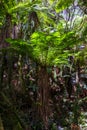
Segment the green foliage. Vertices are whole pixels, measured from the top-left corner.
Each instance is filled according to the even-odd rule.
[[[78,71],[72,65],[73,63],[69,63],[69,57],[72,56],[74,57],[74,65],[78,60],[80,65],[82,65],[86,62],[84,62],[87,57],[87,48],[86,48],[82,50],[80,49],[80,45],[85,44],[85,48],[86,46],[87,36],[86,31],[87,33],[87,29],[86,16],[83,20],[83,17],[77,17],[76,15],[72,18],[76,20],[73,24],[71,22],[64,19],[63,16],[62,12],[66,9],[71,7],[74,1],[72,0],[66,0],[68,1],[60,0],[56,1],[56,0],[43,1],[39,0],[32,1],[26,0],[3,0],[1,1],[0,2],[0,27],[4,28],[3,27],[5,23],[5,19],[7,14],[11,14],[11,21],[17,25],[20,29],[19,34],[20,32],[24,35],[21,35],[21,40],[18,36],[18,39],[13,39],[9,38],[3,40],[7,43],[10,43],[10,46],[6,48],[1,48],[0,51],[0,55],[1,57],[2,53],[6,51],[6,53],[12,52],[13,58],[14,56],[14,52],[17,54],[21,54],[21,58],[16,56],[18,64],[14,65],[12,69],[13,69],[15,66],[17,72],[14,72],[16,70],[12,70],[13,71],[12,73],[14,78],[14,85],[19,83],[22,82],[22,78],[24,80],[24,84],[21,83],[23,87],[27,87],[25,88],[32,90],[31,95],[29,95],[29,90],[28,90],[28,94],[22,95],[24,99],[23,101],[18,98],[18,105],[16,106],[12,103],[14,103],[10,97],[11,95],[10,93],[6,94],[2,92],[0,94],[0,98],[4,99],[0,101],[0,105],[2,116],[1,121],[3,118],[5,126],[8,123],[10,126],[11,124],[14,126],[14,130],[20,130],[25,129],[25,127],[26,121],[24,122],[25,124],[23,124],[20,117],[25,114],[26,109],[21,108],[25,110],[22,110],[19,108],[23,105],[27,106],[24,103],[27,96],[30,97],[34,105],[34,112],[36,107],[35,105],[37,105],[41,106],[41,103],[37,102],[34,101],[38,99],[33,99],[35,95],[34,95],[36,91],[39,96],[38,91],[37,83],[38,74],[35,75],[34,80],[29,72],[29,69],[33,70],[32,69],[27,67],[30,67],[31,62],[26,62],[31,59],[32,59],[33,62],[37,63],[42,66],[46,66],[48,70],[47,71],[50,76],[52,73],[52,67],[50,67],[55,65],[59,67],[64,65],[66,70],[66,66],[68,67],[72,66],[73,67],[73,71]],[[62,116],[62,121],[64,125],[72,123],[73,117],[74,119],[73,114],[71,114],[72,118],[70,116],[71,120],[71,122],[66,116],[66,120],[64,116],[68,114],[63,115],[62,111],[65,110],[64,113],[67,111],[67,105],[65,104],[61,101],[63,103],[57,104],[56,108]],[[2,77],[6,78],[4,81],[8,80],[7,77],[10,77],[7,73],[10,69],[9,65],[8,65],[3,68],[3,72]],[[34,129],[38,129],[43,127],[42,122],[37,122],[34,128]],[[79,109],[76,104],[74,112],[74,115],[79,114],[78,111]],[[9,64],[7,60],[11,60],[9,56],[5,54],[5,57],[7,64]],[[53,122],[52,128],[50,129],[55,130],[56,128],[56,123]],[[65,87],[63,82],[61,85],[57,84],[61,92],[62,92],[62,84]],[[31,110],[27,112],[27,118],[31,118],[28,115]],[[61,100],[66,97],[61,96],[61,98],[56,101]],[[6,119],[5,115],[6,114],[10,118]],[[63,106],[63,110],[59,110],[61,109],[60,105]],[[74,26],[70,28],[71,23],[72,24]],[[82,103],[85,99],[80,101],[78,101]],[[23,59],[25,63],[23,63],[22,65]],[[15,77],[19,78],[15,80]],[[73,101],[71,101],[72,103],[72,107],[73,105]],[[32,123],[31,121],[31,126],[33,126]],[[21,66],[24,64],[26,66]],[[15,74],[16,75],[17,74],[18,75],[14,77]],[[29,105],[29,99],[27,102],[28,102]],[[22,58],[26,57],[26,59]],[[55,81],[57,78],[53,80]],[[11,89],[9,86],[9,90]],[[54,107],[53,105],[53,109],[55,109]],[[75,119],[77,118],[75,115]],[[20,62],[21,59],[21,64]],[[58,79],[61,80],[63,79]],[[8,121],[11,120],[10,122]]]
[[[66,34],[62,34],[59,32],[55,32],[51,33],[53,32],[48,33],[44,32],[36,32],[32,34],[31,39],[31,45],[33,48],[33,53],[32,53],[34,58],[39,59],[39,61],[43,63],[44,64],[52,65],[54,64],[58,65],[59,64],[63,64],[68,63],[68,59],[67,61],[69,55],[71,55],[71,52],[70,54],[68,48],[74,47],[72,46],[75,45],[76,41],[74,32],[73,31],[71,32],[67,32]]]
[[[20,39],[17,40],[9,38],[10,39],[6,39],[7,42],[11,44],[11,46],[7,48],[11,50],[12,49],[17,51],[18,53],[23,54],[27,54],[28,52],[28,55],[31,51],[31,47],[30,44],[27,43],[27,42]]]
[[[71,54],[72,56],[72,51],[69,51],[68,48],[73,48],[75,44],[77,44],[78,39],[75,37],[75,33],[73,31],[62,34],[60,34],[62,33],[58,31],[56,32],[48,32],[50,33],[44,32],[36,32],[32,34],[30,42],[27,40],[28,41],[7,39],[6,41],[10,43],[14,49],[15,49],[21,53],[26,53],[32,57],[33,59],[34,60],[40,63],[40,64],[47,65],[52,65],[56,64],[57,65],[64,64],[68,64],[68,58]]]
[[[63,0],[58,0],[58,2],[56,2],[56,6],[55,9],[57,13],[65,9],[70,6],[73,2],[73,0],[67,0],[66,2]]]

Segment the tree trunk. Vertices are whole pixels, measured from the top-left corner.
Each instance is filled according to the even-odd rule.
[[[0,115],[0,130],[4,130],[3,123]]]
[[[8,46],[9,45],[6,41],[5,42],[6,38],[11,38],[11,34],[12,30],[11,31],[12,25],[11,27],[12,24],[11,19],[11,15],[7,13],[6,16],[5,20],[5,24],[3,26],[1,30],[0,43],[0,48],[3,48]]]
[[[38,81],[37,81],[39,89],[38,100],[38,105],[39,103],[38,108],[38,112],[39,116],[42,120],[44,124],[46,130],[48,128],[48,124],[49,110],[49,79],[48,74],[46,70],[46,67],[40,67],[38,70]]]
[[[0,49],[4,50],[2,49],[5,48],[9,46],[9,45],[6,41],[5,42],[6,38],[11,38],[11,15],[7,13],[7,15],[6,13],[5,23],[2,28],[0,34]],[[1,65],[2,64],[0,68],[0,79],[1,87],[2,89],[3,81],[4,67],[5,62],[5,58],[7,54],[6,55],[6,51],[2,52],[4,51],[1,52],[2,56],[2,60],[1,63],[2,61]],[[10,77],[11,77],[11,76],[10,75]]]

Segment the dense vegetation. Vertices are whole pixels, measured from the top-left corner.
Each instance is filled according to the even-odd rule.
[[[0,130],[60,130],[64,129],[65,130],[86,130],[87,128],[87,78],[87,44],[86,46],[87,38],[87,4],[86,0],[22,0],[0,0]]]

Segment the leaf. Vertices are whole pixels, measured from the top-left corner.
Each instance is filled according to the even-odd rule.
[[[66,0],[68,1],[62,0],[58,0],[58,2],[56,2],[56,4],[55,9],[57,13],[61,12],[62,11],[68,7],[72,4],[73,0]]]

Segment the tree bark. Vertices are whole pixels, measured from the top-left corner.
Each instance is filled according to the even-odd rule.
[[[11,24],[12,26],[11,21],[11,15],[7,13],[6,15],[5,22],[5,23],[2,28],[0,34],[0,49],[4,50],[2,49],[5,48],[9,46],[9,45],[6,41],[5,42],[6,38],[11,38]],[[5,52],[1,51],[2,57],[2,63],[0,64],[2,64],[0,68],[0,79],[1,87],[2,89],[3,81],[4,67],[5,59],[6,55],[7,55],[5,50],[3,51]],[[10,75],[10,77],[11,77],[11,76]]]
[[[38,98],[38,105],[39,103],[38,108],[38,112],[39,116],[42,120],[44,124],[46,130],[48,128],[48,124],[49,112],[49,78],[48,74],[46,70],[46,67],[42,67],[42,65],[38,70],[38,81],[37,81],[39,89]]]

